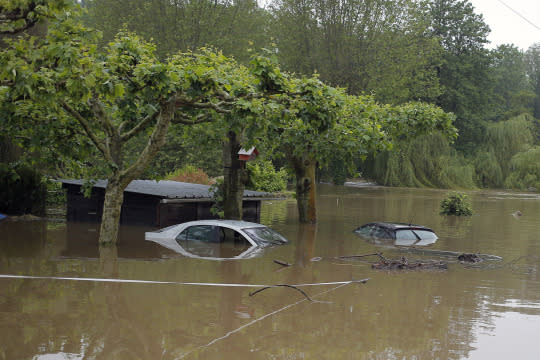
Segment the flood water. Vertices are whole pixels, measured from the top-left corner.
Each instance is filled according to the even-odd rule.
[[[96,225],[55,222],[0,222],[0,359],[64,360],[83,359],[499,359],[538,359],[540,355],[540,195],[488,191],[469,192],[475,214],[470,218],[439,216],[439,205],[447,191],[322,185],[319,189],[319,223],[315,225],[298,225],[294,200],[264,202],[261,222],[272,227],[290,240],[288,245],[266,249],[257,257],[238,260],[218,261],[185,257],[143,240],[146,228],[123,227],[118,248],[100,251],[96,244]],[[419,223],[433,228],[440,238],[423,253],[374,244],[355,235],[352,230],[365,222],[383,221]],[[448,263],[448,270],[384,271],[372,269],[371,263],[378,261],[377,257],[337,259],[341,256],[368,254],[381,251],[386,258],[416,260],[442,260]],[[471,252],[501,256],[502,260],[489,260],[476,264],[462,264],[453,257],[440,255],[445,251]],[[328,285],[299,286],[313,302],[293,287],[274,287],[249,296],[264,285],[283,284],[297,285],[336,282]],[[338,283],[369,278],[366,283]],[[288,267],[278,265],[274,259],[293,264]],[[511,215],[519,210],[523,216]]]

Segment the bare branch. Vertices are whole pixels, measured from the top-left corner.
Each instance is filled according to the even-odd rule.
[[[152,114],[147,116],[134,127],[132,129],[125,133],[120,135],[120,138],[122,142],[128,141],[128,140],[132,138],[138,134],[142,131],[160,115],[160,111],[157,111]],[[124,122],[122,125],[121,123],[119,130],[124,126]]]
[[[172,122],[174,124],[194,125],[196,124],[212,122],[213,120],[211,114],[206,113],[204,114],[200,114],[195,117],[190,117],[183,114],[177,114]]]
[[[222,101],[217,103],[205,102],[193,103],[191,106],[195,108],[202,109],[211,109],[219,113],[232,113],[232,110],[223,108],[222,106],[225,105],[229,105],[232,103],[224,101]]]
[[[110,118],[105,111],[102,103],[95,97],[89,100],[92,111],[98,120],[99,120],[109,137],[117,137],[118,133],[113,124]]]
[[[65,111],[76,119],[83,128],[84,131],[96,147],[103,155],[107,161],[113,161],[109,150],[107,146],[101,141],[99,139],[96,135],[92,130],[86,119],[78,112],[70,106],[64,101],[60,99],[60,104]]]
[[[157,121],[154,129],[144,149],[134,164],[122,172],[120,176],[126,184],[140,175],[154,157],[165,141],[167,132],[169,125],[174,118],[175,108],[175,99],[170,99],[170,100],[161,104],[159,113],[157,111]]]

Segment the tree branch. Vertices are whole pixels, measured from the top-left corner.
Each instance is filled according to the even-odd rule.
[[[147,116],[134,127],[130,130],[125,133],[120,135],[120,141],[125,142],[132,138],[138,134],[142,131],[152,122],[160,115],[160,111],[157,111],[152,114]],[[119,130],[123,127],[124,124],[121,124]]]
[[[120,174],[121,182],[127,184],[141,174],[151,161],[164,143],[169,125],[174,118],[174,114],[176,109],[175,104],[175,98],[161,104],[159,113],[157,111],[157,122],[153,131],[144,149],[133,165],[132,165]]]
[[[172,122],[174,124],[194,125],[197,124],[211,122],[213,121],[211,114],[206,113],[204,114],[200,114],[195,117],[190,117],[183,114],[178,114],[176,115],[181,117],[180,118],[176,117],[175,118]]]
[[[93,97],[89,101],[92,111],[103,127],[108,136],[115,139],[118,135],[118,133],[114,127],[109,117],[104,110],[103,105],[97,98]]]
[[[90,126],[84,117],[80,115],[81,114],[67,104],[64,100],[60,100],[60,104],[65,111],[76,119],[83,128],[84,131],[96,147],[103,155],[107,161],[113,161],[109,150],[105,144],[101,141],[99,139],[90,127]]]

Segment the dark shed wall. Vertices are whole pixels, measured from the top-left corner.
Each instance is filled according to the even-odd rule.
[[[93,189],[90,198],[86,198],[81,192],[81,185],[63,184],[63,186],[67,191],[67,221],[98,222],[101,220],[104,200],[104,189],[98,188]]]
[[[159,212],[160,198],[155,196],[133,193],[125,193],[122,208],[120,223],[123,224],[157,226],[159,219]]]
[[[188,221],[204,219],[213,219],[218,218],[210,212],[213,202],[197,200],[165,203],[161,203],[161,197],[139,193],[125,192],[120,224],[143,225],[159,228]],[[89,222],[96,223],[101,221],[105,189],[94,187],[90,198],[86,198],[81,192],[81,186],[73,184],[62,184],[67,190],[67,221]],[[261,200],[243,200],[243,219],[247,221],[260,222]]]
[[[94,187],[90,198],[86,198],[81,192],[81,186],[70,184],[62,184],[67,190],[67,221],[94,222],[101,222],[104,200],[105,189]],[[158,221],[159,217],[158,208],[161,198],[149,195],[132,193],[125,193],[120,220],[120,224],[130,224],[156,226],[160,223]]]

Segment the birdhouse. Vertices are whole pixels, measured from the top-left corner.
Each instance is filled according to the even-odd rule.
[[[238,153],[238,159],[242,161],[250,161],[254,160],[259,153],[257,149],[254,147],[253,147],[248,150],[242,148]]]

